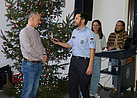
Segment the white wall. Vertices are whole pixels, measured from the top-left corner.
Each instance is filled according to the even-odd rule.
[[[7,30],[10,30],[8,29],[10,28],[6,27],[6,17],[3,15],[6,14],[5,1],[6,0],[0,0],[0,14],[1,12],[0,19],[0,28],[3,32]],[[8,64],[12,64],[12,61],[10,60],[6,60],[3,53],[1,52],[2,48],[1,46],[3,43],[3,41],[0,37],[0,68]],[[1,36],[1,31],[0,34]]]

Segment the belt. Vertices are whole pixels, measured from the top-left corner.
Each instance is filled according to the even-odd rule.
[[[76,56],[72,55],[72,57],[79,59],[90,59],[88,57],[84,57]]]
[[[24,61],[28,62],[27,61],[34,63],[40,63],[42,61],[31,61],[25,58],[24,57]]]

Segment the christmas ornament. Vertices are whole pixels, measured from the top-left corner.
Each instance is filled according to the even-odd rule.
[[[42,16],[45,17],[45,15]]]
[[[4,45],[6,42],[3,42]]]
[[[37,5],[37,2],[35,0],[35,5]]]
[[[49,52],[46,53],[49,54]]]
[[[9,8],[12,6],[8,5],[8,9]]]
[[[49,71],[48,67],[47,70],[48,71]]]
[[[50,12],[49,12],[46,14],[50,15]]]
[[[50,4],[53,2],[50,0]]]
[[[62,67],[62,71],[63,70],[66,68]]]
[[[4,48],[7,49],[7,47]]]
[[[58,23],[57,25],[58,29],[60,26]]]
[[[50,57],[47,58],[50,59]]]
[[[44,20],[41,21],[44,22]]]
[[[16,28],[16,26],[13,27]]]
[[[28,14],[30,11],[27,11]]]
[[[55,14],[54,17],[55,18],[56,18]]]
[[[38,4],[41,6],[41,3]]]
[[[59,61],[57,60],[59,59],[55,59],[55,62]]]

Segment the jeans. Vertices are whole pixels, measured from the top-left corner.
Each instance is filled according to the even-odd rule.
[[[91,79],[90,88],[90,92],[89,93],[93,95],[97,94],[99,81],[100,80],[100,76],[101,62],[101,57],[99,57],[95,56],[94,58],[93,67],[93,71]]]
[[[27,62],[23,60],[22,62],[22,66],[23,78],[23,85],[24,83],[23,90],[21,96],[21,98],[35,98],[36,97],[37,89],[39,85],[39,82],[40,76],[42,72],[42,62],[38,63],[34,63],[27,61]]]
[[[114,88],[117,88],[117,77],[118,76],[114,75],[113,74],[112,79],[114,86]],[[113,66],[118,66],[118,59],[111,59],[112,65]],[[125,65],[125,59],[124,59],[122,60],[121,61],[121,66]]]

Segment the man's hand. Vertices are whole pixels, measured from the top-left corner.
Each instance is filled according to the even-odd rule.
[[[47,55],[43,55],[43,60],[42,58],[43,66],[46,64],[47,59]]]
[[[89,65],[86,72],[87,75],[91,75],[93,72],[93,67],[90,65]]]
[[[55,38],[51,38],[51,40],[54,44],[58,44],[59,42],[59,40]]]
[[[109,51],[115,48],[111,46],[109,46],[108,49]]]

